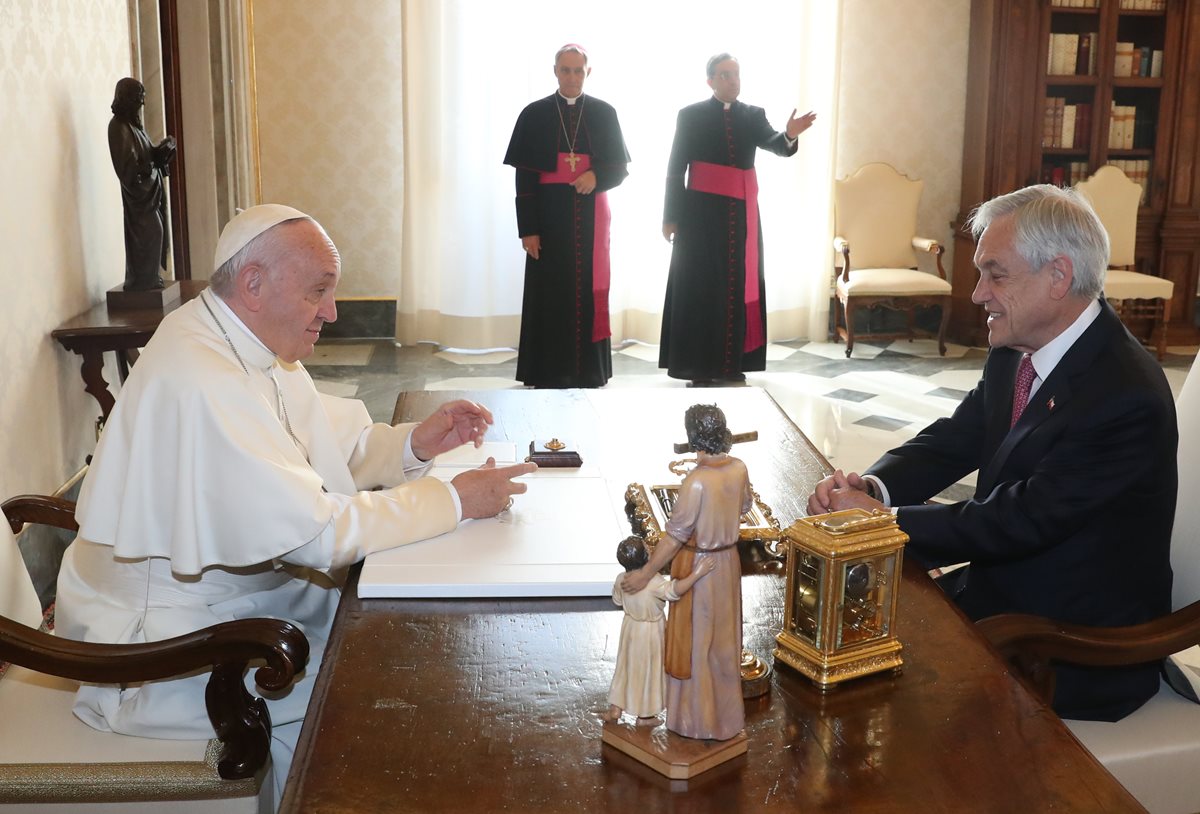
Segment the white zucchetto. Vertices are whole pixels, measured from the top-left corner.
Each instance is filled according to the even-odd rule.
[[[217,244],[214,259],[213,271],[217,270],[255,238],[282,222],[297,219],[312,219],[309,215],[291,207],[278,204],[262,204],[241,211],[225,225]]]

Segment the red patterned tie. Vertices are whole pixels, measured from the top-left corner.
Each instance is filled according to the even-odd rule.
[[[1012,412],[1010,428],[1017,423],[1029,400],[1031,388],[1036,374],[1029,354],[1024,354],[1019,365],[1015,382]]]

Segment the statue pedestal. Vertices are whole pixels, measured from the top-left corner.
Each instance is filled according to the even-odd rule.
[[[637,726],[621,721],[605,721],[602,728],[602,741],[671,780],[687,780],[746,753],[748,749],[748,740],[743,731],[727,741],[702,740],[683,737],[667,730],[665,724],[654,726]]]
[[[181,301],[181,286],[177,280],[165,280],[164,288],[142,291],[123,291],[123,284],[110,289],[107,293],[107,306],[109,310],[124,310],[158,308],[163,308]]]

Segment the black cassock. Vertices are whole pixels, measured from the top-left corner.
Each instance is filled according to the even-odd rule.
[[[795,143],[789,146],[786,134],[770,127],[763,109],[735,101],[728,110],[714,97],[680,110],[668,168],[663,222],[677,224],[664,306],[659,365],[675,378],[699,380],[735,378],[742,371],[765,370],[766,306],[761,221],[757,230],[758,317],[764,342],[746,349],[746,267],[747,201],[685,187],[685,173],[693,161],[745,170],[753,168],[758,147],[786,157],[796,152]]]
[[[593,253],[596,246],[597,201],[599,194],[620,184],[626,176],[629,158],[614,108],[601,100],[582,94],[572,106],[557,93],[527,105],[517,120],[504,162],[516,168],[516,211],[520,237],[539,235],[541,243],[540,259],[526,258],[517,379],[528,385],[542,387],[600,387],[611,377],[612,368],[606,284],[593,294]],[[579,195],[568,182],[542,183],[545,174],[553,174],[568,167],[559,155],[573,152],[576,156],[587,156],[597,181],[594,193]],[[576,175],[584,173],[584,164],[577,164]],[[606,202],[600,202],[601,215],[606,214]],[[607,237],[606,219],[600,237]],[[602,245],[602,255],[607,258],[607,244]]]

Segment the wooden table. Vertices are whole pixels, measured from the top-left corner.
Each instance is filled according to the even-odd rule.
[[[115,403],[115,399],[103,377],[104,352],[113,351],[116,355],[119,374],[123,382],[137,349],[145,346],[165,315],[199,294],[208,284],[208,280],[181,280],[181,299],[165,307],[110,310],[104,302],[69,320],[50,334],[66,349],[82,356],[81,374],[87,392],[97,400],[102,411],[101,422],[106,421]]]
[[[750,753],[688,781],[670,781],[602,744],[600,733],[622,614],[608,599],[484,600],[359,600],[352,577],[339,608],[280,810],[287,812],[586,812],[917,811],[921,812],[1142,811],[1136,801],[1083,749],[1056,715],[1013,678],[1004,663],[918,567],[906,562],[897,627],[904,649],[904,673],[863,678],[824,696],[784,665],[776,669],[771,694],[746,704]],[[757,429],[761,439],[734,450],[747,462],[753,483],[785,526],[803,513],[804,500],[829,465],[764,392],[750,387],[699,392],[680,389],[401,394],[395,419],[421,418],[447,398],[465,395],[487,404],[497,417],[489,436],[523,443],[551,432],[575,439],[584,455],[600,455],[606,468],[639,458],[639,444],[665,448],[683,439],[682,416],[687,405],[701,400],[720,403],[734,432]],[[768,657],[783,616],[783,581],[777,565],[752,547],[743,551],[745,643]],[[661,482],[667,473],[640,471],[631,480]]]

